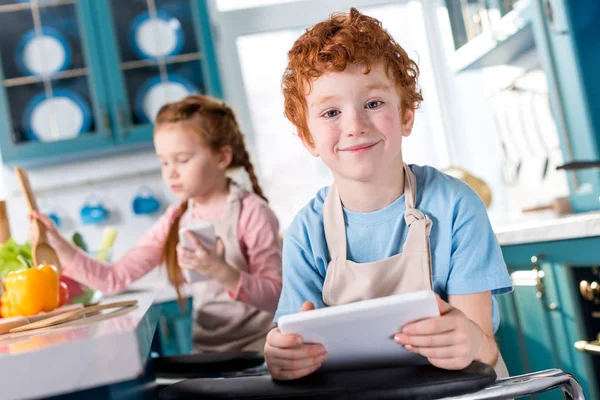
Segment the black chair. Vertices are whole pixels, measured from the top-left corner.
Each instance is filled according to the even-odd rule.
[[[498,380],[493,369],[485,364],[475,362],[463,371],[449,371],[436,368],[430,365],[330,372],[319,372],[295,381],[275,381],[267,374],[255,376],[245,376],[222,379],[192,379],[179,382],[162,390],[159,395],[160,400],[185,399],[242,399],[246,400],[263,398],[292,400],[301,399],[357,399],[361,400],[382,399],[438,399],[451,398],[456,400],[499,399],[513,398],[541,392],[556,388],[560,388],[568,400],[585,400],[581,387],[571,375],[559,370],[550,370]]]
[[[238,376],[242,375],[246,376],[266,373],[267,369],[264,363],[264,357],[262,353],[258,352],[223,352],[219,353],[188,354],[182,355],[152,357],[152,365],[155,375],[155,387],[158,392],[185,379],[202,378],[221,378]]]
[[[262,366],[265,360],[263,354],[259,352],[217,352],[213,353],[191,354],[158,357],[153,359],[153,364],[156,378],[179,379],[222,377],[232,376],[241,373],[247,373]]]

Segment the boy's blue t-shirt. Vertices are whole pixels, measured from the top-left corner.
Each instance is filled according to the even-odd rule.
[[[512,283],[501,252],[487,215],[485,205],[473,189],[461,181],[445,174],[432,167],[411,165],[411,169],[416,176],[417,188],[416,207],[428,216],[433,222],[430,237],[434,291],[444,299],[449,295],[468,294],[491,290],[494,296],[512,291]],[[323,204],[330,188],[326,187],[319,190],[316,195],[297,215],[285,235],[283,249],[283,287],[275,317],[275,322],[280,316],[298,312],[304,301],[312,301],[316,308],[326,307],[321,295],[330,257],[325,238],[323,222]],[[347,256],[349,260],[359,263],[378,261],[401,253],[409,229],[404,220],[405,203],[403,194],[391,204],[377,211],[362,213],[344,209],[347,241]],[[499,324],[498,305],[493,298],[492,317],[495,332]]]

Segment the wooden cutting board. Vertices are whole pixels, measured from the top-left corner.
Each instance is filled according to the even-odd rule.
[[[68,312],[84,308],[83,304],[73,304],[71,305],[65,305],[58,308],[50,312],[40,313],[33,316],[26,317],[22,317],[0,318],[0,335],[8,332],[12,329],[16,328],[48,318],[54,316]]]

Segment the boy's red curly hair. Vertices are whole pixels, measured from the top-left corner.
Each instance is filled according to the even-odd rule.
[[[299,134],[304,142],[312,146],[314,143],[308,129],[306,94],[311,90],[311,81],[325,73],[334,71],[343,72],[348,64],[357,64],[365,66],[365,73],[370,73],[371,66],[382,62],[388,76],[393,81],[401,96],[402,113],[409,109],[416,109],[423,98],[417,82],[419,71],[417,64],[411,60],[404,49],[394,40],[377,19],[364,15],[352,7],[349,13],[334,14],[328,19],[315,25],[298,38],[288,53],[288,64],[282,79],[282,87],[284,98],[285,115],[297,128]]]

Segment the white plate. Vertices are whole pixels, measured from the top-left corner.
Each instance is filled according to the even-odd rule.
[[[28,105],[24,118],[24,127],[29,140],[38,140],[44,142],[72,139],[89,129],[91,122],[91,112],[86,102],[79,96],[71,91],[63,89],[54,89],[53,97],[47,98],[43,92],[35,96]]]
[[[24,74],[29,75],[51,75],[69,68],[72,56],[70,46],[66,38],[55,29],[44,27],[39,35],[33,30],[28,31],[23,37],[17,48],[17,63]]]
[[[147,11],[141,14],[133,21],[132,28],[133,48],[140,59],[174,56],[180,52],[184,43],[184,37],[180,21],[171,14],[161,10],[157,10],[156,14],[152,17]]]
[[[151,78],[146,81],[138,93],[136,101],[136,112],[139,118],[148,122],[153,122],[160,108],[165,104],[178,101],[191,94],[198,92],[197,88],[188,80],[178,75],[170,74],[167,80],[163,80],[158,75]]]

